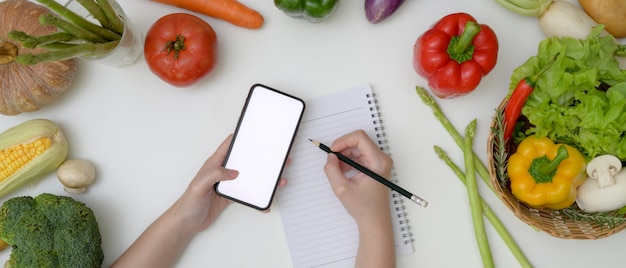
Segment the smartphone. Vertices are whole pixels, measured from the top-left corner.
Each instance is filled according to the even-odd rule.
[[[250,89],[238,121],[229,150],[223,165],[227,168],[239,171],[238,177],[233,180],[218,182],[215,186],[216,191],[219,195],[251,207],[264,211],[270,207],[280,177],[285,165],[304,112],[305,104],[301,99],[261,84],[254,84]]]

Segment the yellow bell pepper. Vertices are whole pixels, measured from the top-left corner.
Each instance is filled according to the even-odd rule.
[[[572,205],[576,199],[577,187],[581,185],[586,179],[585,169],[586,165],[585,158],[577,149],[565,144],[555,144],[550,138],[544,137],[540,138],[533,136],[529,136],[520,143],[515,153],[509,157],[507,170],[511,184],[511,191],[515,197],[529,206],[535,208],[563,209]]]

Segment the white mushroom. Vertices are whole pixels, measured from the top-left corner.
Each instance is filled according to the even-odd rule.
[[[598,186],[602,188],[607,186],[614,185],[615,181],[614,176],[622,170],[622,165],[620,160],[616,157],[612,155],[603,155],[594,158],[588,164],[586,170],[589,177],[591,179],[597,180]]]
[[[86,188],[92,184],[95,178],[95,169],[93,165],[88,161],[83,159],[73,159],[65,161],[63,164],[61,164],[57,170],[57,176],[59,180],[63,185],[66,192],[71,193],[82,193],[86,191]]]
[[[608,155],[603,155],[595,158],[588,163],[587,167],[588,179],[577,189],[577,198],[576,202],[581,209],[587,212],[604,212],[619,209],[626,206],[626,171],[621,171],[622,167],[621,161],[616,157]]]

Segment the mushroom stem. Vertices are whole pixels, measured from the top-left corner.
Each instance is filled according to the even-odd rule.
[[[616,170],[614,169],[609,169],[605,170],[598,170],[594,172],[594,175],[597,179],[598,186],[601,188],[609,186],[615,185],[615,181],[614,176],[617,172],[611,172],[611,170]]]
[[[587,173],[590,179],[597,180],[597,184],[599,188],[615,185],[616,183],[614,176],[619,173],[622,168],[621,161],[617,157],[610,155],[604,155],[593,158],[588,164],[587,167]]]

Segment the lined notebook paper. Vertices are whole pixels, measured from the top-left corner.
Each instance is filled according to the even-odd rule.
[[[353,267],[358,247],[358,230],[355,222],[334,194],[323,170],[327,155],[308,140],[310,138],[329,145],[338,137],[361,128],[386,151],[388,149],[376,101],[370,84],[363,84],[337,93],[307,101],[304,116],[290,155],[291,162],[284,172],[284,177],[290,181],[286,186],[277,191],[276,200],[281,217],[292,261],[294,267]],[[402,197],[398,193],[391,191],[390,203],[393,220],[397,255],[406,255],[414,252],[413,243],[404,208]],[[395,173],[391,178],[395,182]]]

